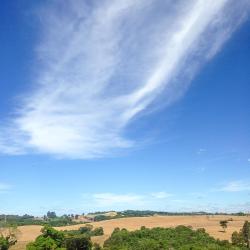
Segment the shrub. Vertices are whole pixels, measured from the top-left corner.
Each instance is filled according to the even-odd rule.
[[[62,248],[64,246],[64,242],[65,238],[64,233],[56,230],[48,226],[46,226],[41,230],[42,234],[43,235],[38,236],[34,242],[29,243],[26,247],[27,250],[53,250]]]
[[[104,231],[102,227],[97,227],[99,228],[95,228],[93,231],[92,229],[91,236],[100,236],[104,234]]]
[[[8,240],[4,237],[2,236],[0,236],[0,249],[2,250],[6,250],[10,247],[9,244]]]
[[[89,234],[93,228],[93,226],[91,225],[87,225],[83,227],[82,228],[81,226],[79,230],[81,234],[87,234],[85,233]]]
[[[246,247],[246,249],[250,249],[250,223],[247,221],[246,220],[242,228],[239,233],[235,231],[235,233],[234,231],[231,238],[232,240],[232,244],[238,246],[242,247]]]
[[[9,228],[9,231],[6,236],[4,236],[0,234],[0,250],[6,250],[10,248],[10,246],[14,245],[17,241],[16,236],[13,230],[13,228]]]
[[[66,238],[65,243],[66,249],[69,250],[91,250],[92,246],[92,244],[90,238],[83,235],[78,235],[68,238]]]
[[[171,249],[178,250],[233,250],[239,250],[240,248],[234,246],[227,241],[222,241],[216,240],[212,237],[207,234],[204,229],[192,230],[191,228],[183,226],[179,226],[175,228],[157,228],[149,229],[144,227],[140,230],[130,232],[125,229],[120,230],[116,229],[108,240],[105,241],[103,250],[157,250],[167,250]]]
[[[51,238],[46,238],[42,236],[38,236],[35,242],[30,243],[26,246],[26,250],[53,250],[58,249],[58,245],[57,245],[56,241]]]

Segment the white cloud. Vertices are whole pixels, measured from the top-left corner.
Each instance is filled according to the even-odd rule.
[[[102,193],[87,194],[83,194],[84,204],[90,204],[90,209],[97,208],[109,209],[113,209],[117,210],[122,209],[145,209],[146,206],[149,209],[154,209],[157,207],[163,207],[166,203],[166,199],[174,195],[161,191],[163,192],[158,192],[142,194],[134,193],[112,193],[108,192]]]
[[[250,5],[248,0],[211,0],[163,1],[159,0],[93,1],[89,4],[82,0],[74,1],[57,1],[42,10],[39,15],[42,27],[40,41],[37,51],[38,62],[36,65],[37,73],[32,86],[34,90],[25,96],[16,113],[17,117],[8,119],[0,128],[0,152],[10,154],[30,153],[34,152],[47,153],[61,157],[76,158],[90,158],[101,157],[115,153],[119,149],[125,149],[135,146],[136,142],[124,135],[126,127],[141,112],[147,109],[164,92],[164,105],[168,105],[184,92],[193,76],[200,66],[218,52],[223,44],[248,15]]]
[[[203,199],[204,195],[201,196],[199,193],[191,193],[190,196],[195,196],[200,195],[196,198],[184,199],[176,198],[178,199],[171,199],[175,195],[164,192],[156,192],[154,193],[139,194],[131,193],[124,194],[110,193],[105,193],[87,194],[83,195],[83,201],[84,199],[83,207],[89,211],[108,210],[112,210],[117,211],[129,209],[142,210],[167,211],[175,211],[184,212],[193,211],[222,212],[230,212],[249,211],[249,203],[234,202],[234,203],[227,202],[222,204],[213,202],[207,199]]]
[[[227,203],[207,202],[199,200],[199,203],[195,202],[196,203],[192,202],[183,200],[184,201],[180,200],[181,201],[175,200],[177,201],[172,201],[175,202],[180,203],[178,207],[177,205],[173,211],[186,212],[196,212],[200,211],[216,213],[216,212],[227,213],[247,212],[249,212],[250,204],[249,202],[241,202]]]
[[[156,193],[151,193],[151,195],[153,198],[160,199],[165,199],[174,195],[169,193],[163,192],[154,192]]]
[[[205,153],[207,150],[203,148],[200,148],[197,152],[198,155]]]
[[[103,207],[117,205],[135,205],[144,201],[144,197],[140,195],[130,194],[123,194],[105,193],[99,193],[93,195],[93,201],[99,206]]]
[[[11,186],[5,183],[0,183],[0,193],[4,193],[10,190],[11,188]]]
[[[233,181],[228,183],[219,189],[219,191],[232,192],[233,192],[250,191],[250,182],[246,182],[241,180],[237,181]]]

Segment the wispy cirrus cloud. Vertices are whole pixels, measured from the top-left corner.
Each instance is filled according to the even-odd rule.
[[[132,147],[136,145],[136,141],[125,136],[125,129],[141,112],[146,110],[155,103],[163,93],[164,97],[164,105],[170,104],[184,92],[195,73],[205,62],[213,57],[220,49],[225,41],[229,39],[234,30],[248,17],[250,5],[248,0],[214,0],[163,1],[159,0],[95,1],[88,2],[83,0],[69,1],[53,1],[38,12],[41,25],[40,41],[36,51],[38,60],[36,67],[37,73],[32,85],[33,91],[26,93],[14,117],[2,123],[0,133],[0,152],[10,154],[37,153],[44,153],[67,158],[93,158],[111,155],[118,150]]]
[[[198,155],[201,155],[207,152],[207,150],[203,148],[200,148],[197,152]]]
[[[230,192],[235,192],[250,191],[250,182],[245,181],[241,180],[236,180],[238,181],[232,181],[225,184],[225,185],[218,189],[219,191]]]
[[[11,189],[11,185],[5,183],[1,183],[0,181],[0,194],[3,193],[7,192]]]
[[[165,199],[173,196],[173,194],[164,192],[165,191],[160,191],[162,192],[157,192],[151,193],[151,195],[153,198],[160,199]]]
[[[130,204],[137,205],[143,203],[144,199],[144,196],[140,195],[132,194],[123,194],[105,193],[96,193],[98,194],[93,194],[93,200],[97,205],[98,206],[103,207],[117,205],[132,205]]]
[[[137,193],[117,193],[109,192],[99,193],[87,194],[83,194],[83,198],[84,204],[90,204],[90,209],[96,208],[97,209],[113,209],[117,210],[122,209],[143,209],[148,208],[152,209],[156,207],[164,207],[165,204],[171,200],[168,199],[174,195],[163,191],[160,192],[148,193],[141,194]]]

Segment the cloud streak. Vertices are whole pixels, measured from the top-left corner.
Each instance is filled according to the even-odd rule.
[[[37,64],[37,73],[32,86],[33,91],[26,93],[16,112],[16,116],[2,123],[0,133],[0,152],[10,154],[37,153],[44,153],[67,158],[93,158],[107,156],[136,145],[136,141],[126,136],[126,128],[140,113],[157,104],[164,99],[160,105],[168,105],[178,98],[186,89],[192,78],[199,68],[216,54],[238,26],[248,17],[250,5],[248,0],[234,1],[230,0],[206,1],[199,0],[177,1],[154,1],[138,0],[116,1],[92,1],[88,3],[82,0],[70,1],[56,1],[41,9],[38,14],[41,23],[40,40],[36,50]]]
[[[0,194],[3,193],[4,193],[8,192],[11,188],[11,186],[5,183],[0,183]]]
[[[115,193],[109,192],[89,194],[84,194],[82,195],[84,203],[83,203],[85,207],[87,203],[90,209],[96,208],[97,209],[112,210],[112,209],[116,210],[125,209],[143,209],[148,208],[153,209],[157,207],[162,208],[166,206],[166,204],[170,202],[169,198],[173,196],[172,194],[162,191],[161,192],[149,193],[140,194],[136,193]]]
[[[240,180],[236,181],[232,181],[228,183],[219,189],[219,191],[230,192],[237,192],[250,191],[250,182],[247,182]]]
[[[151,193],[151,196],[156,199],[165,199],[173,196],[173,194],[167,193],[163,191],[159,192]]]
[[[103,207],[117,205],[129,205],[133,204],[134,205],[142,203],[144,201],[144,197],[140,195],[130,194],[123,194],[105,193],[99,193],[93,195],[93,200],[97,205],[99,207]]]

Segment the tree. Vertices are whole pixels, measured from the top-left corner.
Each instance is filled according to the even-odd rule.
[[[239,233],[235,231],[232,235],[232,237],[231,237],[233,245],[235,245],[241,247],[246,247],[248,249],[250,249],[250,223],[247,221],[246,220],[242,228]]]
[[[242,229],[242,233],[245,244],[246,242],[247,248],[250,248],[250,223],[247,221],[245,221],[245,222]]]
[[[221,220],[220,223],[220,225],[223,229],[225,233],[225,229],[227,228],[228,221],[226,220]]]
[[[93,226],[89,224],[83,227],[80,227],[79,230],[81,234],[90,234],[91,230],[92,232]]]
[[[43,235],[38,236],[35,241],[30,243],[27,245],[26,250],[54,250],[56,249],[61,248],[65,245],[64,244],[65,237],[63,232],[55,230],[54,228],[47,226],[46,226],[41,230],[42,234]]]
[[[234,245],[238,246],[243,247],[245,244],[242,232],[239,232],[239,233],[235,231],[236,232],[233,232],[231,239],[233,245]]]
[[[121,230],[117,230],[104,242],[103,249],[108,250],[171,250],[175,250],[179,249],[184,250],[210,250],[214,249],[227,250],[236,250],[243,249],[236,246],[232,246],[228,241],[224,240],[225,241],[216,240],[203,230],[194,230],[188,227],[183,226],[179,226],[175,228],[160,228],[160,227],[151,229],[147,228],[143,228],[139,230],[133,231]]]
[[[9,235],[7,236],[0,235],[0,248],[1,250],[5,250],[9,249],[10,246],[14,245],[17,241],[15,237]]]
[[[55,212],[48,211],[47,213],[47,217],[51,219],[56,218],[57,217]]]
[[[42,232],[42,236],[45,238],[50,238],[56,241],[58,246],[61,246],[63,244],[64,238],[64,233],[60,231],[58,231],[53,228],[49,226],[45,226],[41,231]]]
[[[6,250],[10,247],[8,241],[4,236],[0,236],[0,249],[2,250]]]
[[[10,248],[12,246],[17,242],[17,237],[16,235],[18,231],[17,230],[15,227],[5,227],[4,230],[3,235],[0,231],[0,250],[6,250]]]
[[[67,237],[65,241],[66,249],[69,250],[91,250],[92,246],[92,244],[90,238],[85,236],[86,235],[78,235],[68,238]]]
[[[94,229],[91,233],[92,236],[100,236],[104,234],[104,231],[102,227],[98,227]]]
[[[38,236],[35,242],[33,242],[29,243],[26,247],[26,250],[38,250],[36,249],[43,250],[54,250],[58,248],[57,244],[56,244],[55,240],[54,240],[50,238],[46,238],[42,236]]]

